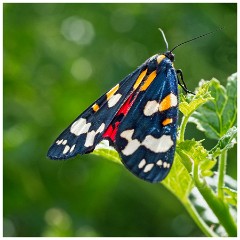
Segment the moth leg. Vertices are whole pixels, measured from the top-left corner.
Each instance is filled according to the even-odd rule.
[[[188,90],[183,78],[183,74],[181,69],[177,69],[176,72],[177,77],[178,79],[178,83],[186,93],[189,93],[195,95],[195,93],[194,93],[189,90]]]

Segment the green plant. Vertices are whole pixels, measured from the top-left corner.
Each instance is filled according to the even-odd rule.
[[[179,108],[183,115],[179,130],[179,136],[176,149],[175,159],[170,173],[165,180],[161,183],[175,195],[180,200],[196,223],[206,236],[237,236],[236,216],[237,202],[236,181],[226,175],[227,153],[236,143],[237,131],[236,125],[237,109],[237,74],[234,74],[228,78],[226,88],[221,85],[218,80],[214,79],[207,81],[201,81],[196,91],[196,95],[180,95],[180,101]],[[184,135],[188,121],[194,123],[200,131],[204,132],[207,138],[218,140],[217,143],[213,148],[208,150],[203,147],[203,140],[199,141],[193,139],[189,140],[185,140]],[[117,152],[103,143],[92,153],[104,157],[116,162],[121,163],[120,159]],[[218,167],[216,172],[212,169]]]

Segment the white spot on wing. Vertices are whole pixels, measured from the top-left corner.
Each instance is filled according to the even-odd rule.
[[[59,140],[58,141],[57,139],[56,144],[59,145],[62,143],[63,139]]]
[[[66,145],[67,144],[67,140],[64,140],[62,143],[62,145]]]
[[[178,102],[177,96],[175,94],[171,93],[170,95],[171,101],[171,107],[173,107],[177,106]]]
[[[146,160],[144,159],[142,159],[138,166],[139,168],[143,168],[146,163]]]
[[[157,153],[163,152],[167,152],[173,145],[174,144],[172,140],[170,135],[163,135],[159,138],[156,138],[150,135],[147,135],[143,141],[142,144],[143,145],[148,149],[149,149],[154,152]]]
[[[105,124],[103,122],[98,129],[96,133],[96,134],[99,133],[103,132],[104,128],[105,128]]]
[[[148,101],[144,108],[144,111],[143,112],[145,116],[150,116],[157,112],[159,107],[159,103],[157,101],[153,100],[154,101]]]
[[[120,135],[123,139],[124,138],[129,141],[132,140],[132,136],[134,132],[134,129],[130,129],[132,130],[127,130],[121,133]]]
[[[66,154],[69,150],[70,148],[67,144],[64,149],[63,154]]]
[[[162,166],[163,162],[162,160],[158,160],[158,162],[156,163],[158,166]]]
[[[144,173],[151,171],[152,167],[153,169],[154,163],[149,163],[151,164],[147,164],[144,169],[143,172],[146,172]]]
[[[127,156],[132,154],[138,149],[141,144],[137,139],[134,139],[133,141],[132,136],[134,132],[134,129],[130,129],[132,130],[127,130],[121,133],[120,135],[121,137],[126,139],[128,142],[126,146],[122,151],[123,154]]]
[[[86,140],[84,145],[85,147],[89,147],[93,145],[96,133],[94,132],[96,131],[90,131],[92,132],[88,132],[87,135]]]
[[[132,154],[138,149],[141,144],[140,143],[137,139],[133,139],[135,140],[130,141],[122,151],[123,154],[127,156]]]
[[[87,147],[93,146],[94,142],[94,141],[96,134],[100,133],[104,130],[105,126],[105,125],[106,124],[102,123],[99,128],[98,128],[96,132],[93,130],[92,131],[87,133],[86,140],[84,146]]]
[[[78,136],[84,133],[87,133],[91,125],[91,123],[87,123],[86,119],[82,118],[79,119],[73,123],[70,129],[70,132],[76,135],[77,136]]]
[[[142,143],[136,139],[132,139],[133,133],[134,133],[134,129],[130,129],[132,130],[127,130],[121,133],[120,136],[128,141],[126,146],[125,147],[122,151],[123,154],[127,156],[132,154],[141,146],[145,146],[145,147],[153,152],[157,153],[166,152],[172,147],[174,143],[173,142],[170,135],[163,135],[159,138],[156,138],[150,135],[147,135],[143,141],[142,142]]]
[[[120,99],[122,95],[118,93],[118,94],[112,96],[108,101],[108,107],[110,108],[114,106]]]
[[[73,152],[74,149],[76,145],[75,143],[71,148],[70,151],[70,153]]]

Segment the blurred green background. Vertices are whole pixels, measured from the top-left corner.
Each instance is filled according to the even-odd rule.
[[[96,99],[152,55],[167,50],[158,28],[164,29],[170,47],[201,34],[212,31],[224,26],[224,29],[210,36],[194,41],[175,50],[176,58],[175,67],[182,69],[189,89],[194,90],[200,79],[210,79],[215,76],[224,86],[227,77],[236,71],[236,39],[237,13],[236,4],[8,4],[4,3],[4,156],[4,223],[4,236],[187,236],[203,236],[178,200],[160,184],[150,184],[138,179],[121,166],[92,155],[78,156],[70,161],[52,161],[46,158],[46,152],[59,133],[78,115]],[[236,149],[229,152],[228,174],[236,179]],[[203,139],[204,135],[198,132],[194,125],[189,124],[187,138]],[[204,143],[208,150],[215,142],[209,141]]]

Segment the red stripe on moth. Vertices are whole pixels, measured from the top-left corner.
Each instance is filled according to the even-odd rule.
[[[125,103],[124,103],[115,116],[113,120],[106,130],[103,135],[103,138],[110,138],[114,143],[116,135],[120,122],[124,116],[126,116],[132,105],[136,97],[135,95],[133,100],[132,97],[133,99],[133,93],[132,93]],[[121,114],[123,115],[121,119],[116,118],[121,115]]]
[[[113,127],[112,123],[110,126],[109,124],[109,126],[103,135],[104,138],[109,138],[113,141],[115,140],[116,132],[117,134],[118,127],[120,123],[121,122],[115,122]]]

